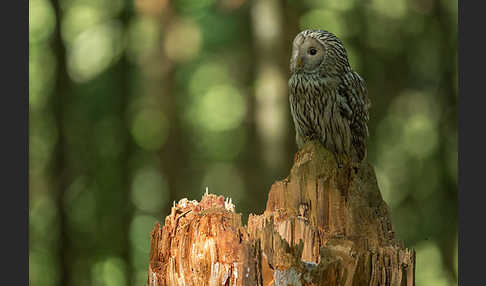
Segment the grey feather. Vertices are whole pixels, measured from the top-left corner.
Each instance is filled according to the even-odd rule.
[[[356,72],[352,70],[348,61],[346,52],[342,43],[334,34],[321,30],[305,30],[297,35],[294,41],[292,49],[292,57],[290,61],[291,75],[289,82],[289,98],[291,111],[296,131],[296,137],[297,145],[301,148],[307,140],[316,138],[328,149],[336,154],[343,154],[349,156],[355,161],[360,161],[364,159],[366,154],[366,138],[368,134],[367,123],[369,119],[368,111],[370,106],[365,82]]]

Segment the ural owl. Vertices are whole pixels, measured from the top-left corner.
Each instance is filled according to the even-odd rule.
[[[367,122],[369,118],[368,110],[370,106],[365,82],[356,72],[352,70],[348,61],[346,52],[341,41],[332,33],[322,30],[305,30],[298,34],[293,42],[290,64],[291,76],[289,80],[289,98],[291,111],[296,131],[296,139],[299,150],[308,139],[318,139],[325,148],[333,152],[339,160],[340,155],[344,155],[356,162],[360,162],[365,158],[366,152],[365,140],[368,135]]]

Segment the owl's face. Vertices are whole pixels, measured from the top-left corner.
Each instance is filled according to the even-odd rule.
[[[301,33],[295,39],[293,43],[291,60],[291,64],[290,68],[292,73],[318,73],[320,69],[321,64],[324,60],[326,55],[326,51],[324,45],[317,40],[309,36],[306,36]]]
[[[350,70],[350,66],[348,61],[346,52],[342,43],[334,34],[324,30],[304,30],[297,35],[293,42],[292,49],[292,53],[290,63],[290,69],[292,74],[318,74],[321,76],[334,76],[342,74]]]

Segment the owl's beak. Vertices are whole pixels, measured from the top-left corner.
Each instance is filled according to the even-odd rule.
[[[303,62],[302,58],[299,57],[297,61],[296,67],[297,69],[301,69],[303,66]]]
[[[293,73],[298,72],[302,70],[304,66],[302,57],[301,57],[298,55],[294,55],[294,57],[292,61],[291,62],[291,72]]]

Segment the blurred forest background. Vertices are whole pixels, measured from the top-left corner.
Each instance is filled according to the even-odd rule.
[[[457,285],[457,81],[457,0],[331,0],[29,0],[29,70],[30,148],[29,185],[30,285],[104,285],[109,286],[146,285],[149,254],[149,235],[156,221],[163,221],[174,201],[185,197],[199,200],[208,185],[210,192],[230,197],[245,218],[250,213],[262,213],[271,183],[288,175],[296,150],[293,125],[289,112],[287,86],[291,41],[303,28],[322,28],[335,33],[343,40],[353,68],[365,78],[373,105],[371,112],[368,160],[375,166],[382,195],[389,205],[398,238],[417,251],[416,282],[418,286]]]

